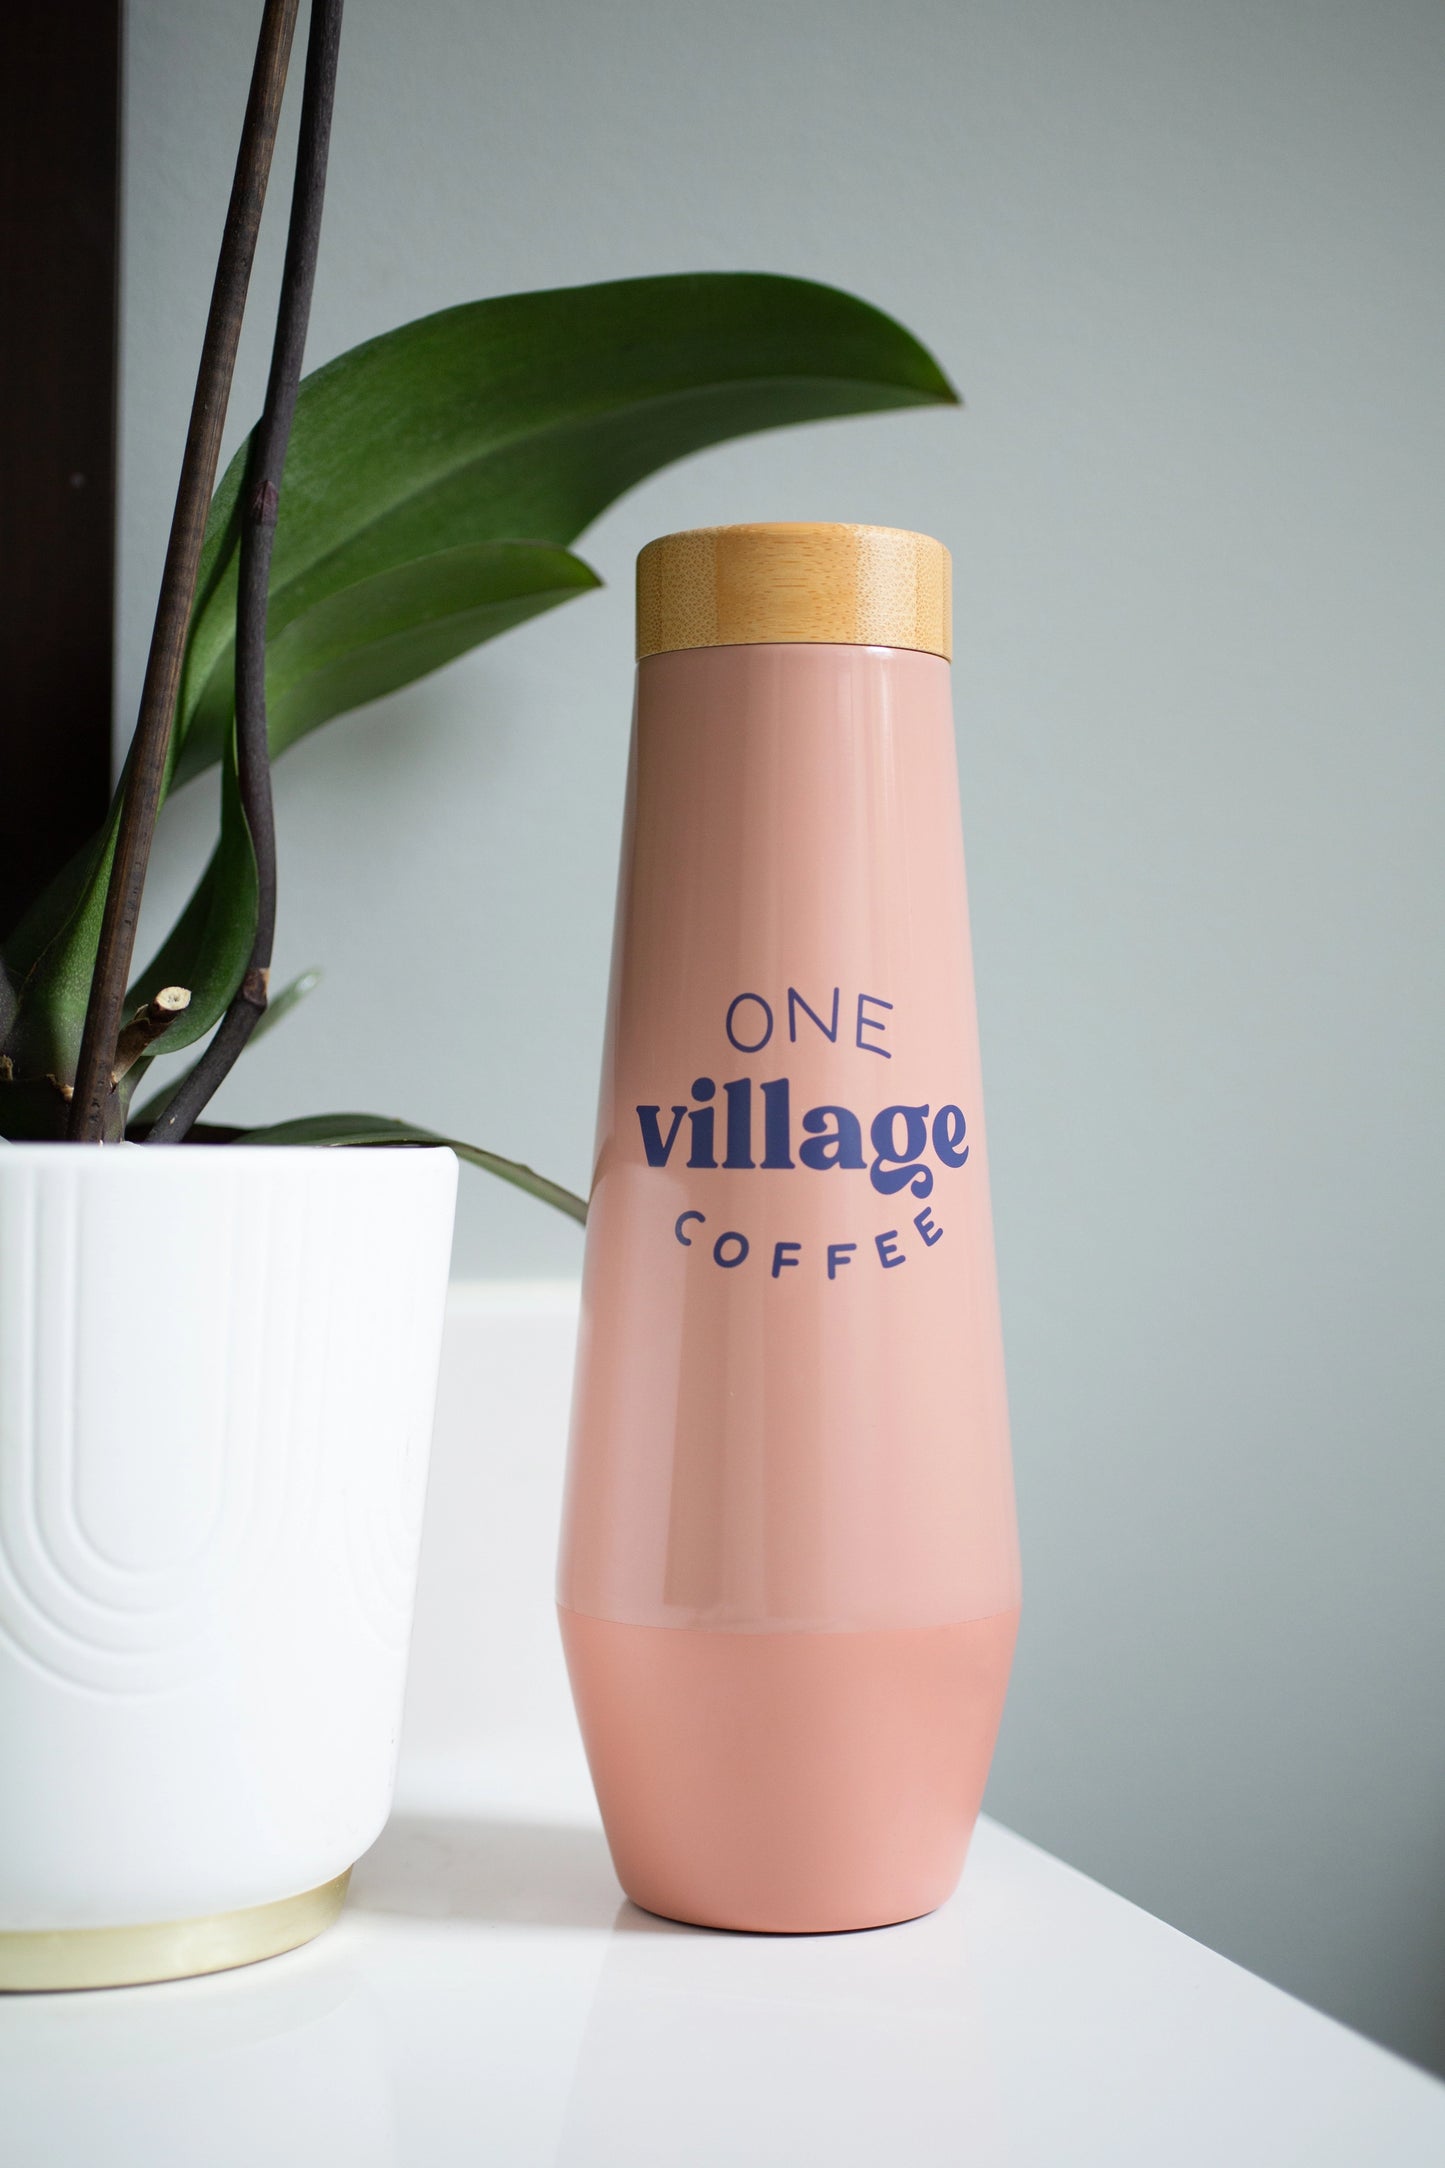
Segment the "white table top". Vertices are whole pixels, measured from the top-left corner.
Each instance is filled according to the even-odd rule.
[[[682,1930],[634,1911],[612,1878],[572,1717],[550,1598],[576,1289],[557,1288],[540,1308],[535,1289],[461,1295],[442,1381],[397,1817],[358,1872],[341,1922],[306,1950],[209,1980],[87,1995],[0,1998],[0,2168],[946,2168],[1440,2168],[1445,2161],[1445,2088],[1131,1906],[997,1825],[981,1824],[959,1894],[933,1918],[880,1932],[811,1938],[764,1938]]]
[[[774,1939],[687,1930],[642,1915],[620,1898],[600,1832],[573,1770],[507,1785],[492,1774],[411,1792],[357,1876],[343,1920],[309,1949],[214,1979],[106,1993],[0,1999],[0,2155],[8,2168],[473,2168],[935,2168],[1133,2168],[1438,2167],[1445,2159],[1445,2087],[1194,1943],[993,1823],[981,1823],[959,1895],[931,1919],[867,1934]]]

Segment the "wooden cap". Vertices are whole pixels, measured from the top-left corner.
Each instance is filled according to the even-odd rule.
[[[663,536],[641,550],[637,568],[637,658],[657,653],[722,645],[821,643],[889,646],[929,652],[951,661],[951,558],[943,544],[924,535],[886,527],[849,524],[777,523],[704,528]]]

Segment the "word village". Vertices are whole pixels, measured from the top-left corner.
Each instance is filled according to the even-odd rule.
[[[889,1103],[867,1118],[842,1103],[823,1103],[794,1114],[791,1080],[785,1075],[756,1080],[749,1074],[722,1081],[704,1073],[693,1078],[684,1102],[638,1104],[635,1109],[646,1166],[654,1169],[865,1175],[873,1193],[884,1198],[931,1199],[936,1172],[962,1169],[970,1156],[965,1115],[959,1104]],[[926,1252],[943,1239],[944,1229],[931,1203],[908,1215],[909,1234],[893,1226],[860,1239],[818,1241],[812,1258],[803,1240],[775,1239],[757,1253],[747,1231],[732,1225],[716,1230],[705,1209],[705,1184],[697,1192],[700,1202],[678,1213],[673,1232],[681,1247],[702,1250],[723,1271],[762,1261],[775,1281],[790,1269],[812,1265],[834,1280],[861,1255],[886,1271],[907,1263],[911,1251]],[[727,1008],[723,1027],[729,1046],[741,1055],[756,1055],[784,1033],[796,1045],[800,1028],[815,1030],[836,1046],[842,1027],[853,1026],[842,1046],[891,1061],[885,1041],[893,1003],[860,991],[852,1009],[842,1010],[840,987],[831,989],[831,1003],[815,1008],[790,986],[784,1004],[775,1005],[753,991],[737,994]]]

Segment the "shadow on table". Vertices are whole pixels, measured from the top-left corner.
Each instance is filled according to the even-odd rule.
[[[621,1894],[601,1830],[579,1826],[398,1814],[353,1871],[349,1903],[354,1910],[427,1919],[455,1918],[487,1923],[560,1928],[589,1928],[674,1933],[682,1931],[633,1907]]]

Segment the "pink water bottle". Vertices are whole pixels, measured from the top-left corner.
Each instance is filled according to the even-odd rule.
[[[950,559],[939,542],[893,529],[841,525],[755,525],[674,534],[648,545],[638,562],[638,680],[559,1582],[560,1620],[575,1701],[613,1859],[627,1895],[654,1913],[716,1927],[777,1931],[837,1930],[891,1923],[934,1909],[955,1887],[983,1793],[1012,1658],[1019,1582],[950,696]]]

